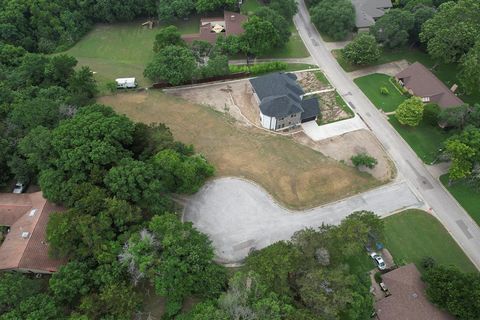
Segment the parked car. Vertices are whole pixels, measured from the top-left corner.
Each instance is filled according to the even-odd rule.
[[[13,193],[18,194],[24,193],[25,192],[27,188],[27,184],[19,182],[18,181],[15,185],[14,190],[13,188]]]
[[[380,270],[384,270],[386,269],[386,265],[383,259],[380,255],[375,252],[371,252],[373,253],[370,253],[370,257],[374,260],[377,265],[377,266]]]

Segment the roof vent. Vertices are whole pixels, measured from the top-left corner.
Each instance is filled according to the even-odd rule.
[[[231,17],[231,21],[234,21],[235,19],[235,15],[231,15],[230,19]]]
[[[28,232],[22,232],[21,236],[22,236],[23,239],[27,239],[29,237],[30,233]]]
[[[33,217],[35,214],[37,210],[38,209],[32,209],[29,213],[29,217]]]

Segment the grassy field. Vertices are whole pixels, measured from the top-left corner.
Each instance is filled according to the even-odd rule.
[[[451,134],[448,133],[437,127],[422,122],[416,127],[412,127],[401,125],[395,117],[390,115],[389,120],[391,124],[415,152],[422,161],[427,164],[431,164],[437,157],[439,148],[441,148],[443,143]]]
[[[292,22],[291,27],[291,35],[285,47],[281,48],[276,48],[267,53],[259,58],[305,58],[310,56],[302,40],[295,27]]]
[[[357,78],[354,81],[357,85],[364,93],[376,107],[386,112],[391,112],[395,111],[399,104],[400,104],[407,98],[390,82],[390,78],[388,75],[375,73],[370,75]],[[382,95],[379,88],[384,87],[388,89],[389,93],[388,95]]]
[[[446,87],[450,87],[454,84],[458,84],[457,76],[459,68],[457,64],[444,64],[440,63],[438,64],[426,53],[415,48],[406,47],[393,50],[384,50],[379,60],[372,65],[378,65],[404,59],[411,63],[417,62],[417,61],[429,68],[436,67],[431,71],[448,86]],[[366,67],[364,66],[353,65],[346,61],[342,55],[340,50],[333,50],[332,52],[343,69],[348,72],[354,71]],[[459,93],[460,98],[467,103],[472,104],[480,102],[480,90],[470,95],[466,95]]]
[[[423,269],[420,263],[423,258],[428,256],[434,258],[439,264],[446,265],[454,265],[464,272],[472,272],[477,271],[475,267],[446,230],[435,217],[421,210],[407,210],[389,217],[385,218],[385,232],[386,236],[385,245],[387,249],[391,252],[396,263],[415,263],[421,272]]]
[[[476,222],[480,226],[480,190],[476,189],[462,181],[452,183],[449,187],[448,182],[448,175],[446,174],[442,176],[441,175],[440,179],[443,184],[461,205],[469,214]]]
[[[208,107],[196,105],[165,94],[159,91],[150,90],[149,92],[123,94],[101,97],[98,102],[111,106],[121,114],[125,114],[134,120],[148,123],[161,122],[170,127],[176,138],[185,143],[192,144],[214,165],[218,176],[240,176],[254,181],[265,187],[278,201],[291,208],[307,208],[330,202],[377,186],[381,183],[369,175],[330,159],[311,149],[295,142],[293,138],[269,134],[262,130],[246,128],[238,124],[227,116]]]

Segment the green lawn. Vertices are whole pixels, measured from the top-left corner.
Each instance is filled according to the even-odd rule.
[[[290,27],[291,31],[291,35],[286,45],[282,48],[276,48],[267,53],[259,58],[305,58],[310,56],[302,40],[295,27],[292,22]]]
[[[435,259],[439,264],[446,265],[454,265],[464,272],[474,272],[478,270],[475,267],[439,221],[431,215],[421,210],[407,210],[389,217],[385,218],[385,232],[386,236],[385,243],[386,248],[391,252],[396,263],[415,263],[421,272],[423,269],[421,265],[421,259],[428,256]]]
[[[427,53],[415,48],[406,47],[393,50],[384,50],[379,60],[372,65],[378,65],[399,60],[404,59],[411,63],[417,62],[417,61],[425,65],[426,67],[431,68],[435,66],[438,63],[430,57]],[[445,83],[450,88],[453,84],[458,84],[457,76],[458,72],[458,64],[445,64],[439,63],[432,71],[435,75]],[[366,67],[351,64],[343,58],[340,50],[333,50],[332,52],[343,69],[348,72],[354,71]],[[480,90],[470,95],[464,95],[460,93],[459,97],[467,103],[472,104],[480,102]]]
[[[258,1],[260,0],[244,0],[242,5],[241,6],[240,10],[242,14],[248,15],[252,15],[258,8],[262,7],[262,4]]]
[[[354,81],[357,85],[377,108],[382,110],[386,112],[391,112],[395,111],[399,104],[400,104],[407,98],[390,82],[390,78],[388,75],[375,73],[370,75],[357,78]],[[386,87],[390,93],[387,95],[381,94],[380,89],[382,87]]]
[[[390,115],[389,120],[390,123],[410,146],[424,163],[431,164],[437,157],[439,148],[441,148],[443,143],[451,134],[437,127],[422,122],[416,127],[412,127],[401,125],[395,117]]]
[[[442,176],[441,175],[440,179],[443,184],[461,205],[469,214],[476,222],[480,226],[480,191],[467,184],[463,181],[454,182],[449,187],[448,182],[448,175],[446,174]]]

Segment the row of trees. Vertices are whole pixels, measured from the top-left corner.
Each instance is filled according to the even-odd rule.
[[[154,58],[146,67],[143,75],[155,82],[163,80],[173,85],[178,85],[196,79],[225,75],[229,73],[228,62],[228,57],[241,53],[248,55],[261,55],[275,48],[281,48],[288,42],[290,35],[291,18],[296,11],[293,0],[277,0],[271,2],[269,7],[264,6],[258,9],[243,26],[245,31],[241,36],[218,37],[215,46],[205,41],[194,41],[190,46],[186,44],[177,28],[173,26],[162,28],[157,35],[154,44]]]
[[[367,274],[356,265],[351,263],[353,257],[364,254],[364,245],[372,241],[372,236],[380,241],[383,237],[383,222],[371,212],[357,212],[344,219],[339,226],[323,226],[318,229],[307,229],[295,233],[290,241],[281,241],[261,250],[251,253],[247,258],[244,267],[230,280],[228,290],[217,299],[204,301],[196,306],[191,312],[179,318],[183,320],[192,319],[301,319],[369,319],[373,309],[373,299],[369,292],[369,280]]]

